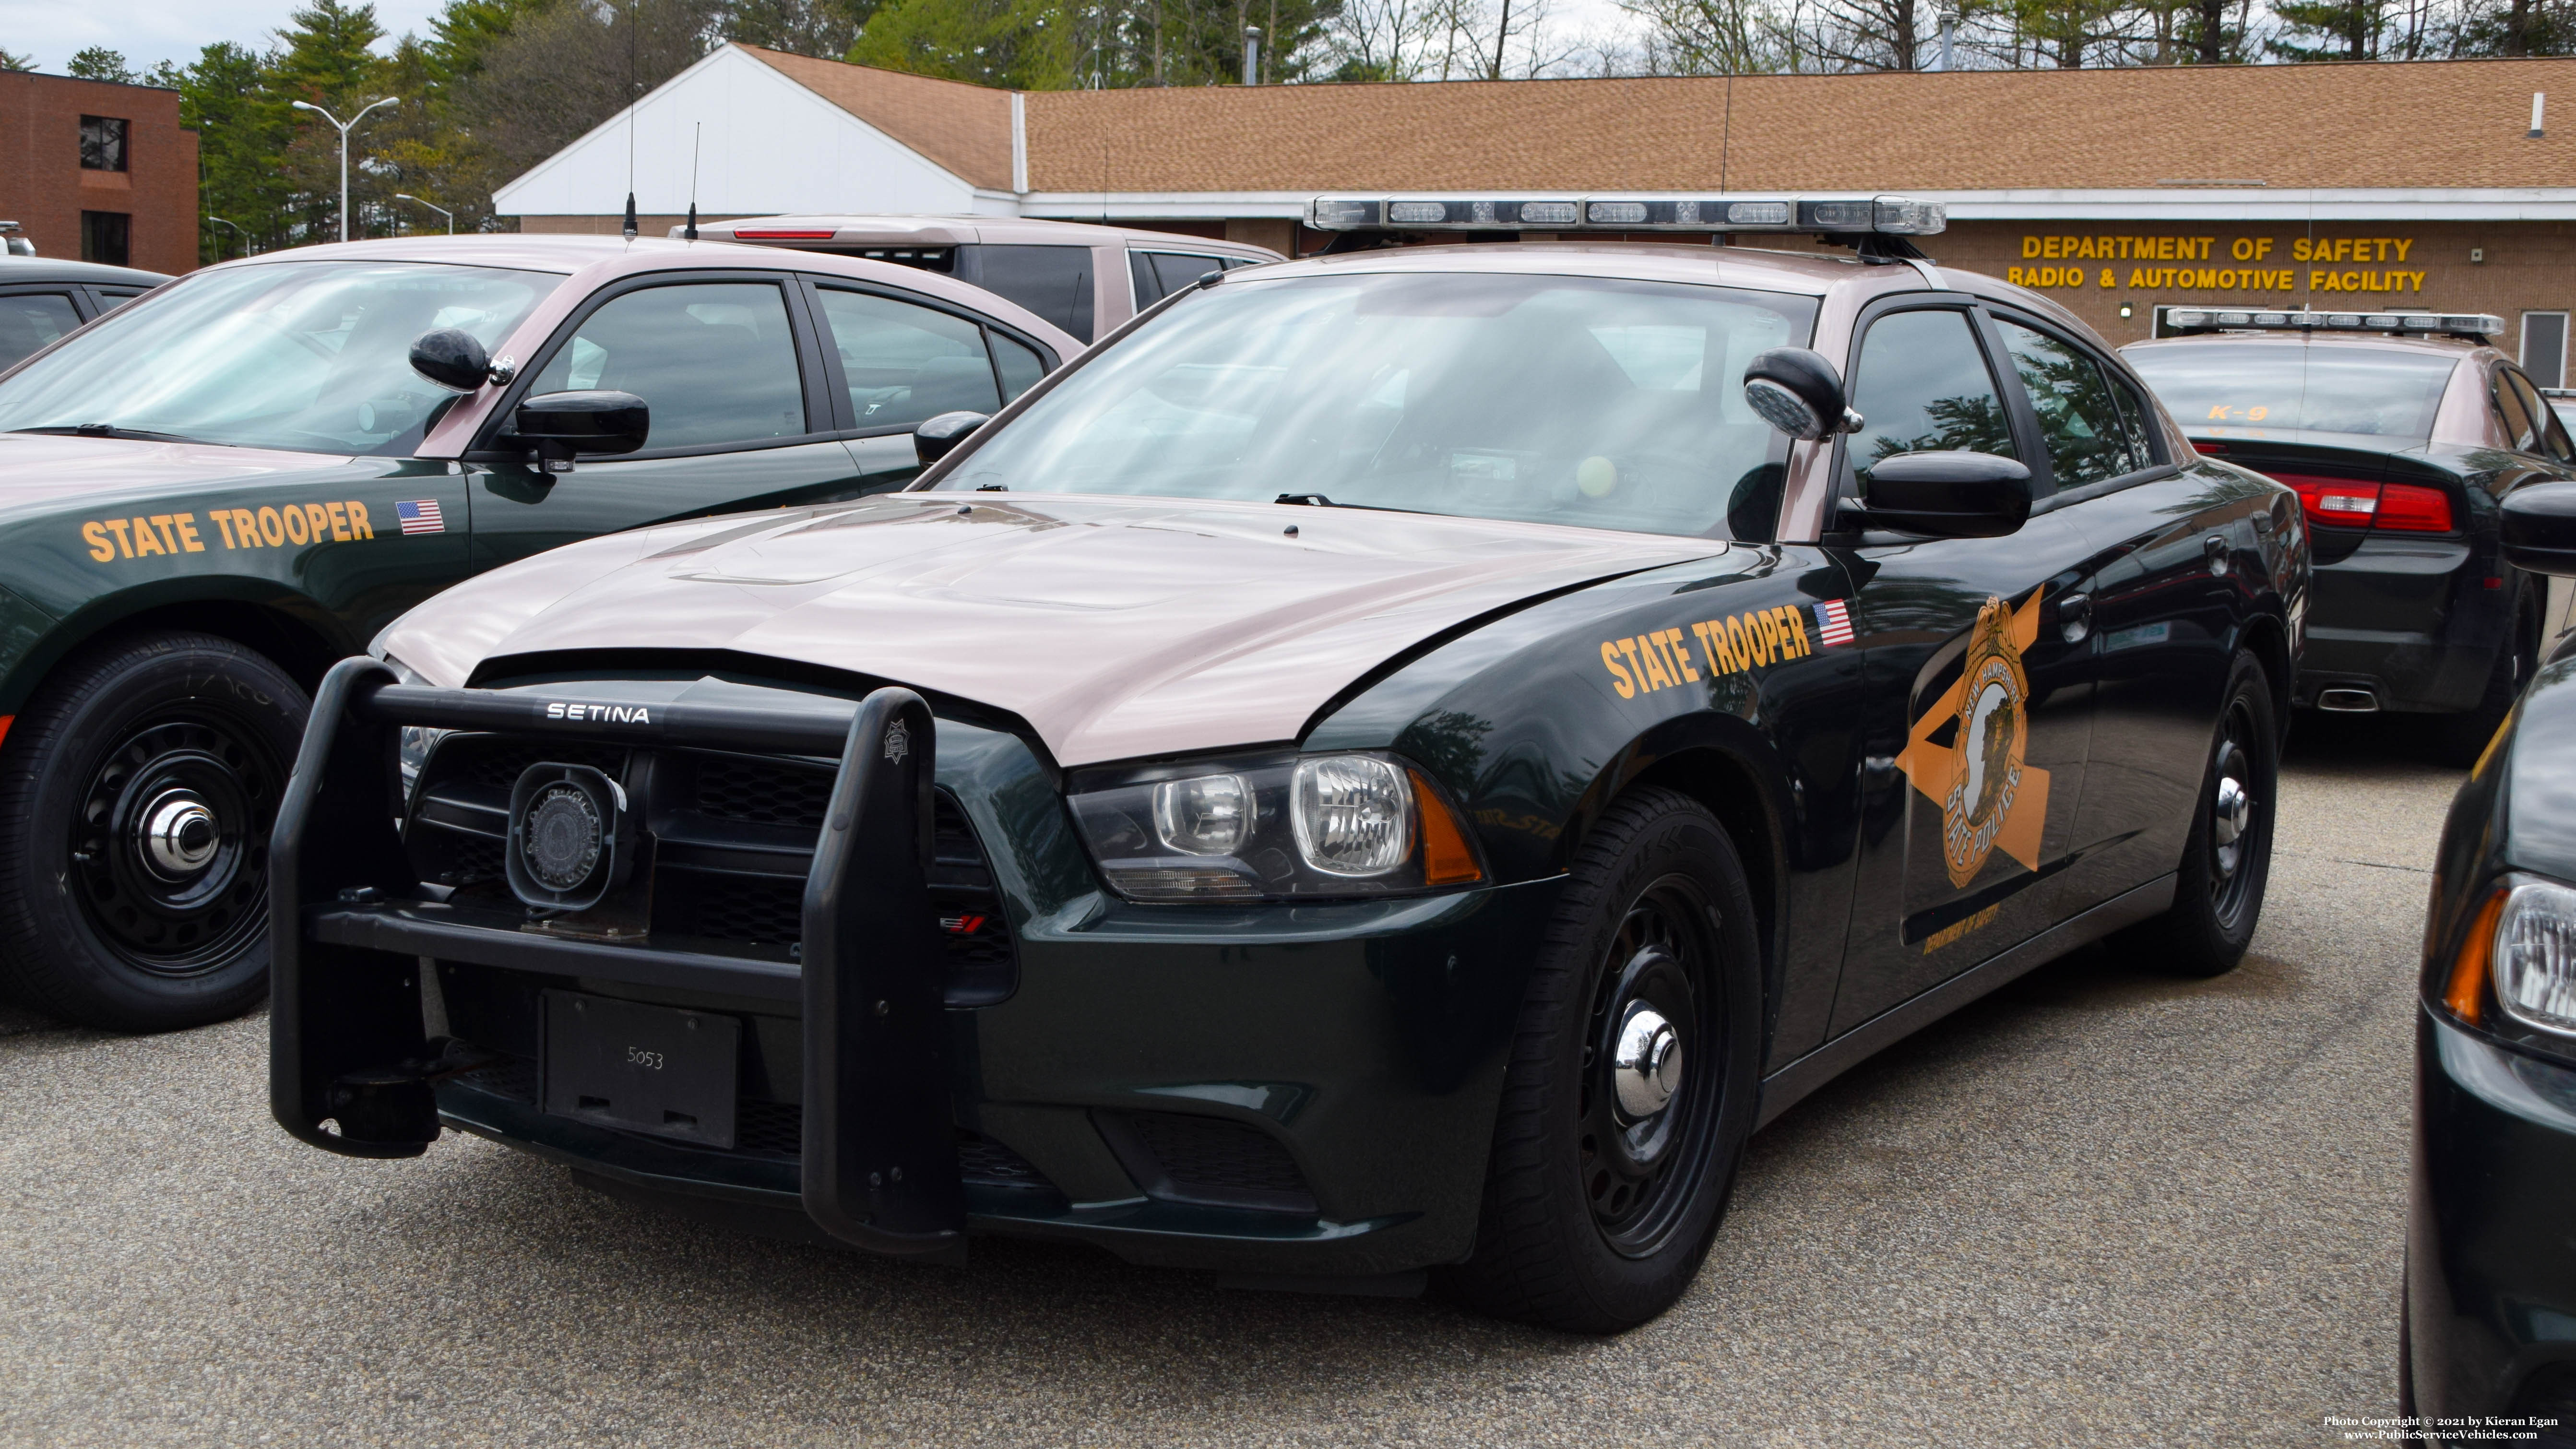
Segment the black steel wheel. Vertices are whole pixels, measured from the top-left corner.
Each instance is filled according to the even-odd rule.
[[[1448,1292],[1485,1311],[1582,1333],[1618,1332],[1658,1316],[1685,1292],[1712,1239],[1753,1119],[1759,1054],[1759,953],[1750,887],[1730,837],[1708,810],[1674,791],[1638,788],[1611,805],[1578,850],[1526,992],[1506,1074],[1476,1243],[1467,1261],[1442,1274]]]
[[[0,749],[0,969],[30,1003],[86,1024],[124,1030],[166,1030],[228,1018],[254,1005],[265,993],[267,843],[309,704],[301,689],[272,663],[232,641],[195,634],[159,634],[121,639],[66,661],[21,715]]]
[[[2177,871],[2173,904],[2162,914],[2131,928],[2114,939],[2172,974],[2206,977],[2225,973],[2240,963],[2259,920],[2267,882],[2278,788],[2278,735],[2270,686],[2261,665],[2249,654],[2240,654],[2234,663],[2217,722],[2210,756]]]

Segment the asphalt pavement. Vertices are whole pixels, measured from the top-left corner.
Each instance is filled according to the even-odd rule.
[[[2459,772],[2424,766],[2414,739],[2362,726],[2293,741],[2269,901],[2252,957],[2222,980],[2177,981],[2099,947],[2057,962],[1855,1070],[1761,1133],[1714,1251],[1689,1298],[1662,1320],[1615,1340],[1580,1339],[1480,1319],[1436,1302],[1239,1292],[1080,1249],[979,1240],[966,1268],[918,1266],[738,1236],[606,1200],[531,1158],[455,1135],[415,1162],[345,1161],[292,1143],[266,1116],[264,1018],[154,1038],[108,1037],[0,1008],[0,1443],[53,1445],[1426,1444],[2132,1445],[2338,1442],[2324,1416],[2394,1413],[2413,975],[2435,841]]]

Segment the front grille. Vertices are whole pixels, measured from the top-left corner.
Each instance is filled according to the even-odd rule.
[[[673,871],[663,873],[660,883],[669,891],[669,898],[657,902],[656,923],[686,934],[730,942],[793,946],[801,941],[804,880],[800,878],[742,876]]]
[[[693,799],[699,813],[717,819],[818,830],[823,824],[834,772],[753,757],[700,755],[695,772]]]
[[[802,1116],[800,1104],[746,1099],[737,1102],[735,1150],[752,1154],[783,1157],[800,1157]]]
[[[1139,1175],[1146,1181],[1159,1181],[1159,1192],[1183,1200],[1310,1212],[1316,1209],[1308,1182],[1282,1142],[1259,1128],[1219,1119],[1164,1113],[1133,1113],[1117,1119],[1127,1130],[1127,1156],[1141,1151],[1151,1162],[1128,1165],[1147,1169]]]
[[[775,960],[800,949],[806,868],[836,780],[836,767],[812,760],[690,749],[638,749],[465,732],[444,738],[423,768],[406,843],[420,878],[486,899],[508,900],[504,882],[508,799],[521,771],[542,761],[592,765],[618,779],[656,844],[650,900],[652,933],[691,938],[690,947]],[[1016,945],[976,829],[959,803],[944,789],[934,791],[933,858],[926,865],[946,963],[946,997],[952,1006],[984,1005],[1006,998],[1016,986]]]
[[[539,1100],[539,1066],[535,1058],[504,1054],[496,1064],[456,1078],[461,1084],[513,1100],[533,1104]]]

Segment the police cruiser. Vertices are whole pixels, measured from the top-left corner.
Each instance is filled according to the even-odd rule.
[[[1310,215],[1350,243],[1336,255],[1222,273],[1166,300],[1001,412],[925,422],[926,473],[902,493],[627,532],[489,572],[412,611],[324,681],[274,841],[274,1115],[302,1141],[352,1157],[409,1157],[455,1128],[549,1157],[606,1191],[893,1254],[956,1257],[975,1233],[1083,1241],[1140,1262],[1387,1292],[1437,1284],[1482,1309],[1592,1333],[1650,1320],[1690,1285],[1753,1131],[1871,1052],[2075,946],[2111,935],[2181,973],[2228,971],[2256,927],[2272,843],[2278,745],[2309,587],[2305,523],[2291,491],[2194,450],[2125,364],[2046,298],[1920,258],[1940,209],[1898,197],[1323,197]],[[1824,235],[1849,255],[1581,240],[1587,231]],[[1560,245],[1380,247],[1409,232],[1570,232]]]

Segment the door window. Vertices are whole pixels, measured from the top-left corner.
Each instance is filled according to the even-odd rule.
[[[968,411],[990,414],[1000,407],[994,368],[986,349],[984,329],[971,321],[929,308],[865,293],[827,288],[821,290],[822,309],[842,366],[857,427],[866,428],[910,427],[945,412]]]
[[[1043,358],[1033,349],[999,333],[988,333],[1001,383],[1002,401],[1008,403],[1024,393],[1045,375],[1047,368]]]
[[[1130,254],[1139,278],[1138,305],[1140,311],[1148,302],[1186,290],[1209,272],[1225,270],[1228,262],[1226,258],[1200,254],[1152,252]],[[1154,282],[1149,292],[1143,282],[1149,268]]]
[[[2006,410],[1965,311],[1921,310],[1886,315],[1871,326],[1861,347],[1851,405],[1864,416],[1863,430],[1852,438],[1849,456],[1855,471],[1864,476],[1877,461],[1905,452],[1967,450],[2007,457],[2017,457]]]
[[[2116,477],[2144,466],[2133,458],[2128,435],[2106,374],[2095,359],[2065,340],[2001,319],[1998,328],[2035,412],[2057,488],[2071,488]]]
[[[594,389],[625,391],[644,399],[651,411],[648,447],[655,449],[753,443],[802,435],[808,431],[800,369],[780,288],[767,282],[658,286],[617,297],[592,314],[554,355],[531,388],[532,393]]]
[[[1029,246],[988,245],[977,248],[980,285],[999,294],[1085,342],[1093,338],[1092,253],[1088,247],[1043,245]]]
[[[2572,447],[2566,431],[2555,412],[2539,394],[2528,376],[2519,371],[2507,369],[2501,375],[2524,412],[2532,419],[2536,446],[2530,450],[2542,453],[2560,462],[2576,461],[2576,447]]]
[[[2152,443],[2152,431],[2156,425],[2155,417],[2142,394],[2128,382],[2113,373],[2110,384],[2120,407],[2123,426],[2136,468],[2152,467],[2157,455]]]
[[[2540,438],[2532,407],[2511,384],[2512,373],[2500,367],[2493,376],[2492,397],[2507,436],[2507,446],[2517,451],[2540,452]]]
[[[0,368],[6,368],[81,325],[68,295],[52,293],[34,293],[0,297]]]

